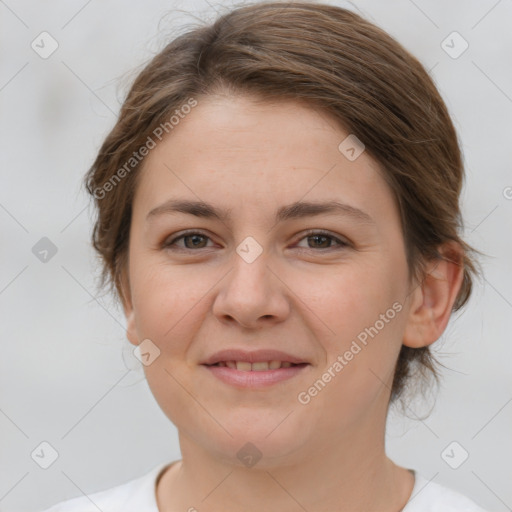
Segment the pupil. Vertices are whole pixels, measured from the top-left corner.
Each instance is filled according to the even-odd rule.
[[[316,240],[317,242],[319,238],[320,239],[324,239],[323,240],[328,242],[328,237],[327,237],[323,235],[313,235],[312,238]]]
[[[193,247],[197,247],[201,242],[201,238],[205,238],[201,235],[189,235],[185,238],[190,239],[194,240],[192,241]],[[188,244],[184,244],[187,245],[188,248]]]

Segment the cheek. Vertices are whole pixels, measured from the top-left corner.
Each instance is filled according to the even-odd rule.
[[[192,339],[198,326],[196,320],[198,315],[203,314],[204,297],[215,281],[213,277],[202,279],[198,276],[186,271],[183,267],[172,267],[159,264],[148,266],[141,266],[142,272],[135,272],[132,287],[137,329],[140,339],[149,338],[158,346],[163,353],[174,353],[184,350],[187,344],[187,340]]]
[[[155,399],[164,413],[179,429],[194,423],[194,415],[199,416],[205,412],[194,408],[194,404],[186,390],[191,388],[187,383],[191,369],[186,362],[186,353],[200,326],[197,317],[205,314],[204,310],[206,302],[202,299],[212,285],[212,279],[201,279],[187,271],[182,267],[171,267],[159,263],[137,267],[133,267],[142,270],[134,275],[132,285],[134,306],[136,313],[136,323],[139,339],[150,339],[159,350],[159,354],[150,365],[143,366],[147,382]]]
[[[355,336],[365,328],[375,323],[379,318],[380,314],[392,307],[393,303],[401,299],[400,277],[391,269],[389,264],[385,262],[372,264],[367,261],[360,264],[354,261],[353,264],[340,265],[336,270],[334,266],[326,267],[323,273],[317,272],[308,276],[298,273],[294,276],[290,275],[290,282],[294,283],[293,288],[304,305],[314,312],[317,318],[323,321],[326,333],[335,338],[346,340]]]
[[[329,279],[320,278],[303,280],[298,294],[321,321],[315,321],[318,340],[324,348],[326,360],[322,362],[318,370],[318,378],[330,368],[336,378],[325,377],[329,382],[328,386],[334,394],[326,393],[318,402],[333,400],[337,402],[344,402],[346,407],[355,407],[358,399],[364,396],[369,400],[383,385],[379,378],[386,382],[392,373],[401,346],[404,308],[401,302],[403,298],[402,281],[398,271],[393,272],[391,263],[382,260],[379,264],[352,265],[339,268],[336,273],[329,269]],[[343,370],[333,364],[342,357]]]

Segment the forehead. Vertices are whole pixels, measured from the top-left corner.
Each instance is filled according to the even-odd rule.
[[[198,103],[156,146],[145,159],[136,195],[135,208],[146,215],[153,208],[171,197],[182,197],[249,210],[253,207],[260,210],[268,203],[276,207],[302,199],[317,200],[334,198],[378,216],[384,210],[393,208],[392,194],[383,178],[379,165],[364,151],[355,159],[350,160],[342,150],[351,141],[349,133],[330,116],[301,103],[286,101],[277,103],[257,102],[248,97],[215,96],[198,99]]]

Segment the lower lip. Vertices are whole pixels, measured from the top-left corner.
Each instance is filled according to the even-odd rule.
[[[226,383],[235,386],[245,388],[257,388],[266,387],[285,380],[290,379],[304,371],[308,364],[299,365],[271,370],[257,371],[242,371],[227,367],[202,365],[216,377]]]

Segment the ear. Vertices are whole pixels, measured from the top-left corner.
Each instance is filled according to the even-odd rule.
[[[128,340],[135,346],[140,345],[136,331],[135,317],[131,294],[130,285],[126,271],[122,270],[120,278],[120,282],[122,294],[121,299],[123,309],[127,322],[126,332]]]
[[[463,258],[463,250],[460,245],[454,242],[448,242],[440,248],[441,258],[429,262],[423,280],[419,283],[414,284],[415,288],[411,294],[409,314],[403,338],[403,345],[413,348],[419,348],[432,344],[441,336],[447,325],[451,315],[453,306],[462,283],[464,275]]]

